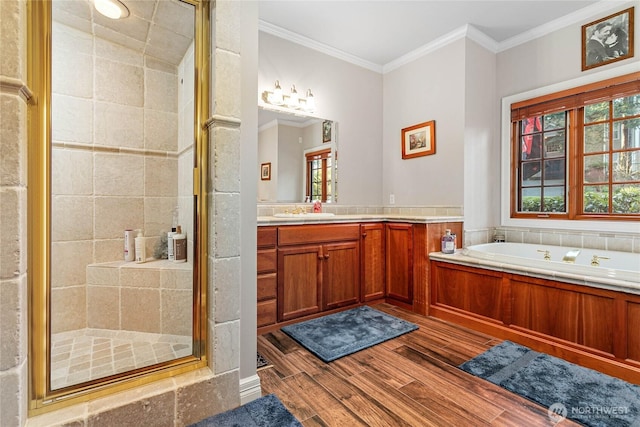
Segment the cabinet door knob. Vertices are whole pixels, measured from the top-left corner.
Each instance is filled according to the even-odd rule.
[[[330,258],[329,257],[329,254],[325,254],[324,257],[326,259]]]
[[[365,232],[364,233],[363,231],[362,236],[364,239],[367,235],[367,233]]]

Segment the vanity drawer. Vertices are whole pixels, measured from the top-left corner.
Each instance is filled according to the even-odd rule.
[[[276,323],[277,317],[277,304],[275,299],[265,301],[261,301],[257,303],[257,327],[260,327]]]
[[[330,225],[307,225],[283,226],[279,228],[278,235],[278,245],[308,244],[313,243],[360,240],[360,224],[332,224]]]
[[[277,268],[277,253],[276,249],[262,249],[257,252],[257,274],[275,272]]]
[[[270,299],[275,299],[277,296],[277,277],[276,273],[267,274],[258,276],[257,281],[257,300],[260,301]]]
[[[257,232],[257,244],[258,248],[271,247],[275,247],[277,239],[277,227],[258,227]]]

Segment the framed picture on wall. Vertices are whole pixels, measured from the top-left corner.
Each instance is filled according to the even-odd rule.
[[[605,17],[582,26],[582,69],[583,71],[618,61],[633,57],[634,55],[634,6],[620,12]]]
[[[271,163],[269,162],[267,163],[262,163],[261,166],[261,180],[271,180]]]
[[[323,121],[322,130],[322,137],[323,143],[330,142],[331,142],[332,138],[332,121],[328,120],[324,120],[326,121]]]
[[[402,129],[401,137],[402,151],[402,158],[405,159],[435,154],[435,121],[429,121],[406,128]]]

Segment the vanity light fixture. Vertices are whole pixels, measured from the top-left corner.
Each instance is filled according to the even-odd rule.
[[[300,103],[299,98],[295,85],[292,85],[292,87],[291,92],[287,101],[288,108],[292,108],[297,109],[300,107]]]
[[[128,17],[130,13],[128,9],[121,1],[117,0],[93,0],[94,6],[98,12],[107,17],[114,20],[121,19]]]
[[[274,90],[272,94],[272,98],[271,103],[275,105],[280,105],[284,104],[284,100],[282,90],[281,88],[278,80],[276,80]]]
[[[307,90],[306,99],[305,110],[311,112],[315,111],[315,99],[313,94],[310,89]]]
[[[274,89],[273,91],[265,90],[262,94],[262,98],[265,103],[274,106],[287,110],[302,110],[310,113],[315,111],[316,105],[314,96],[310,89],[307,90],[306,97],[300,97],[294,84],[292,86],[290,95],[284,95],[278,80],[276,80]]]

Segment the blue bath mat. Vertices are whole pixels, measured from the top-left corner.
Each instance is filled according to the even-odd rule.
[[[302,424],[289,412],[275,395],[271,394],[255,400],[244,405],[229,411],[215,415],[190,426],[191,427],[251,427],[255,426],[264,427],[302,427]]]
[[[287,326],[280,329],[325,362],[329,362],[407,333],[419,328],[416,325],[367,306],[362,306],[356,308]]]
[[[493,383],[548,408],[550,419],[556,423],[563,418],[568,418],[588,426],[597,427],[605,427],[640,426],[640,387],[590,369],[582,367],[543,353],[536,352],[526,347],[508,341],[507,340],[459,366],[463,370]]]

